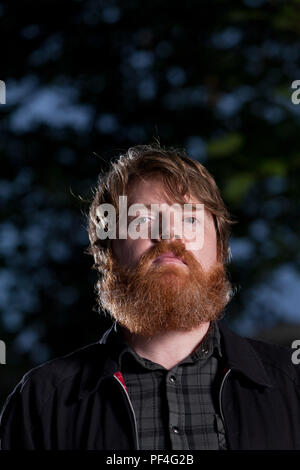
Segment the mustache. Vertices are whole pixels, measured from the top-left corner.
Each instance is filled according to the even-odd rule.
[[[168,242],[163,239],[160,243],[150,248],[144,253],[140,257],[138,264],[143,265],[154,260],[159,256],[163,255],[163,254],[171,252],[175,257],[182,258],[185,263],[188,264],[191,254],[187,251],[183,242],[179,240]]]

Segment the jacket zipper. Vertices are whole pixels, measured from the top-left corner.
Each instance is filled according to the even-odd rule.
[[[226,373],[222,380],[219,393],[219,405],[221,417],[223,421],[225,430],[227,435],[227,441],[228,439],[228,432],[225,420],[224,415],[222,408],[222,394],[225,382],[227,377],[231,371],[231,369],[229,369]]]
[[[118,377],[114,376],[114,377],[118,382],[121,386],[125,394],[131,409],[133,415],[135,428],[135,432],[136,440],[137,450],[139,450],[139,442],[137,429],[137,425],[136,416],[129,396],[124,386],[120,380],[119,381]],[[222,407],[222,394],[224,386],[226,379],[231,371],[231,369],[229,369],[226,373],[222,380],[220,388],[219,397],[219,405],[221,416],[228,436],[228,434],[227,428],[226,424]]]
[[[121,381],[114,375],[114,377],[118,382],[121,386],[126,396],[132,412],[134,420],[135,429],[135,433],[137,449],[135,450],[139,450],[139,442],[137,428],[137,422],[135,413],[129,396],[128,393],[125,388]]]

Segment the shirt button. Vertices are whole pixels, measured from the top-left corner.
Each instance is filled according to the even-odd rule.
[[[171,383],[175,383],[176,381],[176,377],[172,375],[171,375],[169,379]]]
[[[203,348],[202,351],[202,353],[207,354],[208,354],[208,348]]]
[[[179,434],[179,428],[175,426],[174,427],[173,425],[172,430],[174,434]]]

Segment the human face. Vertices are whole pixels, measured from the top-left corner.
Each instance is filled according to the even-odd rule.
[[[112,251],[114,255],[121,264],[127,267],[132,268],[138,264],[140,257],[152,247],[159,242],[157,239],[149,237],[145,239],[139,238],[134,240],[128,236],[126,239],[118,239],[112,240]],[[163,189],[163,184],[160,178],[151,177],[134,182],[130,189],[128,196],[128,206],[135,204],[168,204]],[[202,246],[195,246],[190,250],[194,257],[201,265],[204,271],[208,271],[217,261],[217,240],[215,227],[212,214],[204,207],[204,240]],[[170,241],[176,239],[176,231],[175,218],[170,216]],[[189,242],[183,231],[181,239],[182,243],[187,247]],[[191,197],[186,197],[186,203],[198,203],[200,202]],[[176,259],[172,260],[165,260],[164,262],[176,263]],[[184,263],[181,268],[185,268]]]
[[[108,268],[98,286],[100,308],[109,311],[112,317],[131,333],[151,337],[161,332],[181,331],[190,331],[204,323],[216,320],[228,302],[228,294],[230,287],[223,264],[217,260],[216,235],[213,220],[208,211],[204,211],[204,244],[198,247],[193,244],[193,250],[185,249],[191,240],[184,237],[178,240],[176,236],[178,231],[178,223],[182,223],[171,216],[169,229],[170,239],[161,238],[158,233],[157,238],[132,238],[112,240],[112,251],[109,255]],[[132,203],[155,204],[167,204],[161,183],[158,179],[150,178],[132,185],[128,198],[129,208]],[[161,261],[169,253],[179,259]],[[147,226],[146,235],[152,235]],[[198,203],[189,198],[188,203]],[[146,222],[151,224],[152,218]]]

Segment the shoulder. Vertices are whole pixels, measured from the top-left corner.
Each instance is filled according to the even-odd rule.
[[[250,338],[245,338],[259,357],[260,360],[267,369],[271,372],[285,374],[293,380],[300,386],[300,352],[288,346],[283,346],[263,341]]]
[[[76,350],[66,355],[48,361],[28,371],[22,378],[7,398],[2,409],[0,417],[0,433],[1,449],[21,448],[25,449],[44,448],[41,442],[43,432],[38,431],[43,422],[45,429],[49,427],[53,414],[59,409],[63,412],[69,409],[73,399],[79,396],[83,382],[90,383],[91,378],[101,376],[101,364],[107,364],[106,346],[97,342]]]
[[[96,363],[100,364],[104,362],[107,356],[105,345],[96,342],[75,350],[65,355],[52,359],[33,368],[26,372],[12,393],[19,392],[25,394],[29,391],[37,390],[36,393],[41,393],[41,396],[45,397],[55,389],[67,385],[71,387],[73,383],[77,383],[79,378],[81,378],[87,369],[93,369]],[[38,394],[36,399],[39,399]]]
[[[293,382],[293,386],[300,387],[300,347],[296,350],[291,347],[279,345],[256,339],[241,336],[229,328],[224,322],[220,322],[219,325],[223,341],[223,345],[229,364],[245,372],[251,377],[255,379],[259,379],[265,382],[287,386]]]

